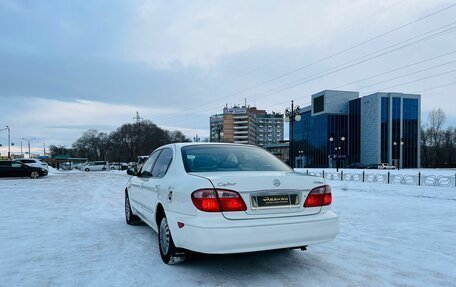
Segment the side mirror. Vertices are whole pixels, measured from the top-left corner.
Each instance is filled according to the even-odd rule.
[[[133,176],[137,176],[137,170],[135,168],[131,168],[127,170],[127,174]]]

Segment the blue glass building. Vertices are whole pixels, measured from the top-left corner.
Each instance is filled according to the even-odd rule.
[[[352,163],[374,164],[387,163],[402,168],[415,168],[420,167],[420,95],[397,93],[377,93],[360,98],[358,92],[325,90],[312,96],[312,105],[301,109],[301,121],[294,123],[293,140],[290,146],[295,167],[335,167],[337,162],[342,167]]]

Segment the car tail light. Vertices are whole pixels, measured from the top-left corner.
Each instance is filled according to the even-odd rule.
[[[236,211],[244,211],[247,209],[245,204],[242,198],[237,192],[229,190],[220,189],[216,190],[212,189],[201,189],[193,192],[192,197],[193,204],[200,210],[207,212]]]
[[[319,207],[323,206],[330,205],[332,201],[332,198],[331,189],[329,185],[323,185],[325,186],[320,186],[312,189],[308,195],[304,204],[304,207]]]
[[[203,189],[195,191],[192,194],[192,199],[194,206],[200,210],[208,212],[217,212],[221,211],[220,207],[215,190],[213,189]]]

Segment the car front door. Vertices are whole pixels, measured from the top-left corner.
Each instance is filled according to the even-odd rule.
[[[131,179],[129,189],[129,195],[130,203],[133,208],[139,212],[144,215],[143,207],[141,186],[144,184],[145,180],[152,176],[152,170],[153,166],[161,151],[162,150],[158,150],[153,153],[142,167],[138,172],[137,176],[135,176]]]
[[[25,177],[30,176],[30,172],[31,172],[28,166],[19,162],[12,162],[11,165],[11,176],[18,177]]]
[[[148,178],[144,178],[144,182],[141,188],[141,194],[143,205],[144,211],[144,215],[150,223],[155,223],[155,211],[158,201],[158,197],[161,191],[168,188],[164,185],[166,178],[167,172],[172,160],[173,156],[173,148],[164,148],[161,152],[154,165],[152,169],[152,176]],[[166,190],[167,193],[172,190]]]

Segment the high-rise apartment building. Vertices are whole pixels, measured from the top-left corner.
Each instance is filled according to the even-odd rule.
[[[259,110],[255,107],[244,106],[240,107],[225,107],[222,114],[214,115],[210,117],[210,141],[216,142],[220,141],[223,142],[247,144],[257,145],[262,147],[267,144],[273,144],[277,143],[283,139],[284,132],[283,119],[283,115],[276,113],[269,114],[264,110]]]

